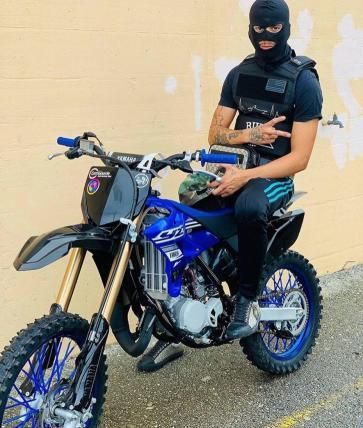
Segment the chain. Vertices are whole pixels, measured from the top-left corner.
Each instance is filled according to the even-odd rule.
[[[272,292],[268,294],[257,296],[257,300],[266,300],[272,297],[279,297],[284,294],[286,294],[286,291],[279,291],[277,292]]]

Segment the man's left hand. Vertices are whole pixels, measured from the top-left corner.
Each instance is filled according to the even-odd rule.
[[[247,170],[243,170],[228,164],[224,164],[220,166],[225,169],[225,174],[219,179],[209,183],[209,187],[215,188],[212,193],[216,196],[227,197],[231,195],[242,188],[250,179],[249,175]]]

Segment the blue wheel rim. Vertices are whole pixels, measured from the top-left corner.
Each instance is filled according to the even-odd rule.
[[[268,352],[275,360],[286,361],[295,358],[303,349],[307,341],[311,334],[315,315],[314,310],[314,301],[311,286],[309,286],[309,280],[305,272],[295,266],[286,266],[274,272],[267,283],[261,296],[273,293],[280,293],[275,297],[269,297],[260,301],[260,307],[282,307],[283,302],[287,295],[287,292],[296,290],[303,293],[306,297],[307,311],[307,318],[305,325],[300,334],[291,338],[283,338],[271,332],[271,323],[267,322],[261,324],[263,332],[260,333],[263,342]]]
[[[25,427],[38,427],[41,402],[47,399],[47,395],[52,390],[57,389],[57,393],[61,392],[62,387],[56,388],[62,378],[71,379],[74,377],[75,371],[74,365],[75,357],[79,352],[79,347],[73,339],[66,337],[58,337],[44,344],[29,357],[23,367],[21,368],[17,378],[10,390],[3,414],[2,427],[20,428]],[[24,392],[24,381],[30,385],[31,390],[28,394]],[[51,424],[43,424],[43,428],[53,428],[61,425]],[[50,366],[51,353],[54,357],[54,362]],[[50,353],[48,344],[52,343],[52,350]],[[91,419],[86,423],[86,427],[90,427]],[[20,389],[23,384],[23,391]]]

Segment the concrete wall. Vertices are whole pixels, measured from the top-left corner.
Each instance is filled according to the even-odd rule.
[[[55,295],[66,261],[62,260],[40,271],[17,273],[11,263],[27,237],[61,226],[78,222],[81,217],[79,206],[83,183],[92,160],[86,159],[70,162],[64,159],[48,161],[47,154],[59,150],[54,143],[58,135],[75,136],[86,130],[94,130],[110,149],[144,153],[158,151],[168,154],[179,150],[206,147],[209,122],[219,98],[221,83],[228,70],[252,50],[247,35],[249,0],[161,0],[129,2],[114,0],[16,0],[1,0],[0,5],[0,182],[2,195],[0,209],[0,284],[2,309],[0,313],[0,347],[30,320],[46,312]],[[363,136],[363,6],[361,0],[349,0],[342,9],[340,0],[303,1],[290,0],[293,32],[290,44],[300,53],[317,59],[325,99],[323,119],[328,120],[335,111],[346,127],[321,126],[309,169],[296,178],[297,189],[310,192],[299,204],[307,211],[303,232],[295,248],[310,258],[321,275],[363,261]],[[88,259],[72,309],[88,317],[93,312],[101,290],[94,267]],[[161,185],[165,196],[172,197],[181,174],[171,174]]]

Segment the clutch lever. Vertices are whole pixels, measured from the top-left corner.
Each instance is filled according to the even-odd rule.
[[[61,156],[65,156],[69,159],[74,159],[79,157],[83,154],[81,150],[78,148],[73,148],[66,151],[67,152],[56,153],[48,155],[48,160],[51,160],[57,157]]]
[[[65,155],[65,152],[60,152],[62,153],[57,153],[49,154],[48,156],[48,160],[51,160],[57,157]]]

